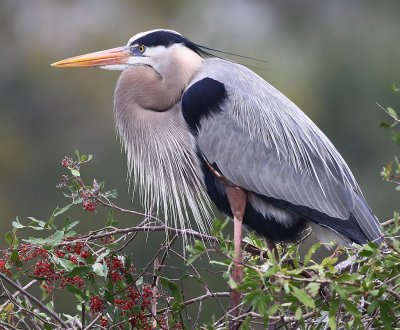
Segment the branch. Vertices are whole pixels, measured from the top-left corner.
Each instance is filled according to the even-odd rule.
[[[63,326],[64,329],[68,329],[67,325],[56,313],[51,310],[46,306],[39,300],[21,287],[16,283],[3,274],[1,272],[0,274],[0,278],[16,289],[22,294],[30,300],[37,304],[43,311],[54,319]]]
[[[201,296],[200,296],[184,301],[181,305],[185,306],[199,302],[200,302],[209,298],[222,297],[229,297],[230,293],[228,292],[219,292],[211,293],[213,292],[209,292],[205,294]],[[167,307],[157,311],[157,314],[160,314],[165,312],[169,310],[170,308],[171,307]],[[149,314],[145,315],[148,316],[152,316]]]
[[[276,322],[281,321],[289,323],[293,322],[297,322],[299,320],[294,316],[286,316],[282,315],[280,316],[269,316],[269,320],[271,321],[275,321]],[[242,314],[232,320],[233,321],[239,321],[249,316],[252,318],[262,318],[264,317],[260,314],[253,312],[248,312],[243,314]],[[319,313],[316,311],[312,311],[314,312],[310,312],[303,315],[302,320],[306,320],[314,317]]]

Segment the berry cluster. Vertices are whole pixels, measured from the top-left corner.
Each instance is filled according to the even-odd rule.
[[[81,289],[85,288],[85,279],[79,276],[68,277],[64,269],[60,268],[55,260],[62,258],[67,259],[79,266],[85,265],[85,261],[91,254],[87,247],[82,243],[78,242],[55,248],[51,253],[42,247],[34,244],[20,244],[18,252],[18,261],[27,263],[32,262],[32,267],[28,269],[27,274],[36,278],[42,280],[42,287],[48,294],[58,288],[63,289],[69,284]],[[17,263],[11,260],[11,250],[5,250],[3,253],[3,259],[0,259],[0,271],[6,275],[11,276],[11,267],[15,266],[18,270]]]
[[[115,256],[110,259],[112,260],[108,259],[106,260],[107,266],[109,270],[109,274],[110,278],[113,283],[117,282],[123,279],[124,276],[127,271],[124,265],[123,258],[117,257],[119,256]]]
[[[68,168],[73,166],[73,162],[72,158],[68,157],[64,157],[61,162],[61,165],[64,167]]]
[[[141,292],[134,288],[130,286],[123,294],[119,294],[119,298],[114,299],[114,303],[117,308],[121,310],[122,314],[129,317],[129,321],[133,327],[144,329],[152,329],[152,324],[151,319],[146,315],[146,311],[148,311],[153,300],[159,299],[159,296],[153,296],[153,291],[151,285],[148,284],[143,286]],[[161,317],[160,320],[157,320],[159,325],[165,323]],[[163,329],[167,328],[161,327]]]
[[[82,190],[80,194],[82,198],[82,206],[84,210],[89,211],[94,211],[96,206],[97,202],[93,194],[90,190],[89,190],[86,189]]]
[[[105,306],[105,303],[103,299],[102,299],[98,296],[94,296],[90,298],[90,300],[89,305],[92,312],[95,313],[100,313],[104,310]]]
[[[8,266],[7,261],[6,259],[0,259],[0,272],[8,276],[12,276],[11,272],[10,271]]]

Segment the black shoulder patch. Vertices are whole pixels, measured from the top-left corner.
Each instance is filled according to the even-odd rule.
[[[201,119],[204,117],[212,116],[213,113],[217,113],[221,111],[220,105],[227,98],[227,92],[224,84],[211,78],[205,78],[193,84],[183,95],[182,100],[182,110],[183,116],[188,125],[194,132],[198,131]]]

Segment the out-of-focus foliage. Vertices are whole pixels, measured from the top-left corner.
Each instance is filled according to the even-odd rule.
[[[396,190],[400,192],[400,164],[398,156],[395,155],[394,162],[389,162],[383,169],[381,173],[382,178],[386,181],[390,182],[396,185]],[[381,127],[392,129],[391,130],[392,139],[396,142],[397,145],[400,145],[400,132],[398,128],[400,121],[399,115],[397,110],[392,107],[387,107],[386,109],[380,106],[380,108],[384,110],[390,117],[392,123],[382,122]],[[393,85],[393,91],[397,93],[400,92],[400,89]]]

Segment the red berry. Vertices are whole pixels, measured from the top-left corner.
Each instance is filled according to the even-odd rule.
[[[90,298],[90,300],[89,304],[90,308],[93,313],[98,313],[102,312],[102,311],[105,307],[104,301],[99,297],[98,296],[94,296]]]

